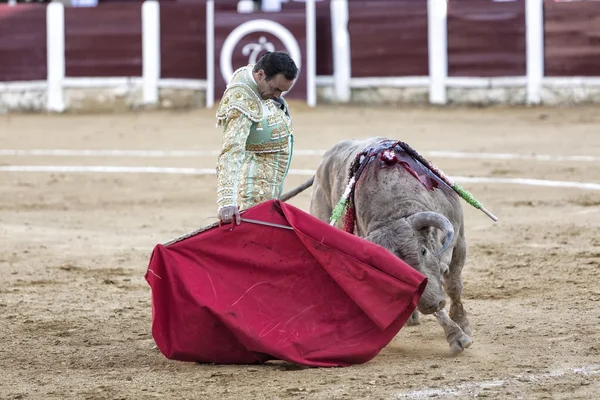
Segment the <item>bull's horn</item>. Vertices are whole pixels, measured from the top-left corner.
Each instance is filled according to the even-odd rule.
[[[427,211],[425,212],[420,212],[413,214],[406,218],[407,222],[416,230],[431,226],[435,227],[441,230],[445,233],[445,239],[442,248],[438,253],[438,255],[448,249],[453,240],[454,234],[454,229],[450,221],[444,215],[434,212]]]

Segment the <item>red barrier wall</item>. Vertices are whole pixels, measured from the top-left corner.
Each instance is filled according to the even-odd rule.
[[[65,8],[65,39],[66,77],[113,77],[134,76],[138,77],[142,75],[142,49],[141,4],[129,3],[111,3],[92,8]]]
[[[257,15],[241,14],[234,11],[215,11],[215,96],[219,99],[225,89],[228,79],[226,70],[221,70],[221,56],[225,57],[223,63],[231,68],[230,73],[257,60],[267,49],[276,50],[286,50],[286,45],[281,39],[269,32],[257,30],[243,34],[236,43],[232,43],[231,53],[227,55],[227,49],[223,50],[226,40],[233,31],[249,21],[257,19]],[[300,73],[291,91],[286,94],[287,99],[305,99],[307,91],[306,42],[306,24],[303,10],[288,8],[276,13],[258,13],[258,18],[275,22],[289,31],[298,45],[302,60],[299,66]]]
[[[600,2],[579,2],[557,3],[553,1],[544,1],[545,29],[545,75],[550,76],[600,76]]]
[[[331,23],[330,0],[316,2],[316,46],[316,53],[317,57],[316,66],[316,74],[319,76],[329,76],[333,75],[333,55]]]
[[[349,2],[352,73],[353,77],[428,76],[427,3],[423,0],[358,0]],[[525,0],[498,3],[487,0],[449,1],[448,32],[448,68],[450,76],[524,76],[526,72],[525,22]],[[66,76],[73,77],[142,76],[141,1],[134,1],[103,1],[95,8],[65,8]],[[600,76],[600,1],[557,2],[545,0],[545,67],[547,76]],[[14,7],[0,4],[0,81],[46,80],[46,5],[19,4]],[[161,1],[161,76],[167,78],[206,79],[205,0]],[[317,2],[317,75],[333,75],[333,52],[331,39],[330,5],[328,1]],[[215,10],[234,10],[235,0],[218,0]],[[283,8],[305,8],[304,3],[283,3]]]
[[[207,79],[206,67],[206,1],[198,1],[193,3],[160,3],[161,65],[161,77],[167,78]]]
[[[448,19],[447,23],[448,37],[448,76],[486,77],[509,76],[524,76],[526,71],[525,1],[521,0],[514,2],[498,3],[490,1],[462,1],[448,2]]]
[[[43,80],[47,79],[46,22],[46,5],[20,5],[12,7],[2,3],[0,7],[0,81],[20,81]]]
[[[428,76],[428,70],[427,1],[376,0],[367,1],[349,1],[349,28],[351,44],[352,77],[419,76]]]

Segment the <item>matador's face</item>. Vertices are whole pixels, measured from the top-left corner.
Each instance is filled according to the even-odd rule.
[[[256,74],[256,79],[259,91],[262,98],[266,100],[275,98],[279,99],[283,92],[285,92],[289,90],[293,84],[294,80],[287,80],[284,75],[280,73],[275,75],[269,80],[267,80],[265,72],[263,70],[259,70]]]

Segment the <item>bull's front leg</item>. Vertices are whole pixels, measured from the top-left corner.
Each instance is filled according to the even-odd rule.
[[[462,287],[462,281],[459,275],[455,280],[449,280],[445,286],[446,293],[447,293],[451,300],[450,311],[449,317],[460,326],[464,333],[471,336],[472,332],[470,324],[460,296]]]
[[[459,325],[451,319],[446,310],[446,308],[434,313],[434,314],[444,331],[447,340],[450,346],[452,353],[456,354],[461,352],[472,344],[472,339],[466,334],[463,331]]]
[[[406,323],[407,326],[413,326],[420,325],[420,314],[418,310],[414,310],[410,317],[409,318]]]
[[[449,276],[444,281],[444,289],[451,301],[449,317],[460,326],[464,333],[471,337],[472,335],[471,327],[467,317],[467,313],[464,308],[461,298],[463,286],[462,279],[462,271],[466,258],[466,243],[463,235],[461,234],[454,249],[451,263]]]

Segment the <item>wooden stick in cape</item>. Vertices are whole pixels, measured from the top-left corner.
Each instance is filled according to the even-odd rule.
[[[481,210],[483,212],[494,221],[498,221],[497,217],[490,212],[469,192],[456,183],[451,180],[440,170],[430,162],[424,158],[407,144],[398,140],[397,144],[405,150],[409,154],[425,166],[443,181],[468,203],[477,209]]]

